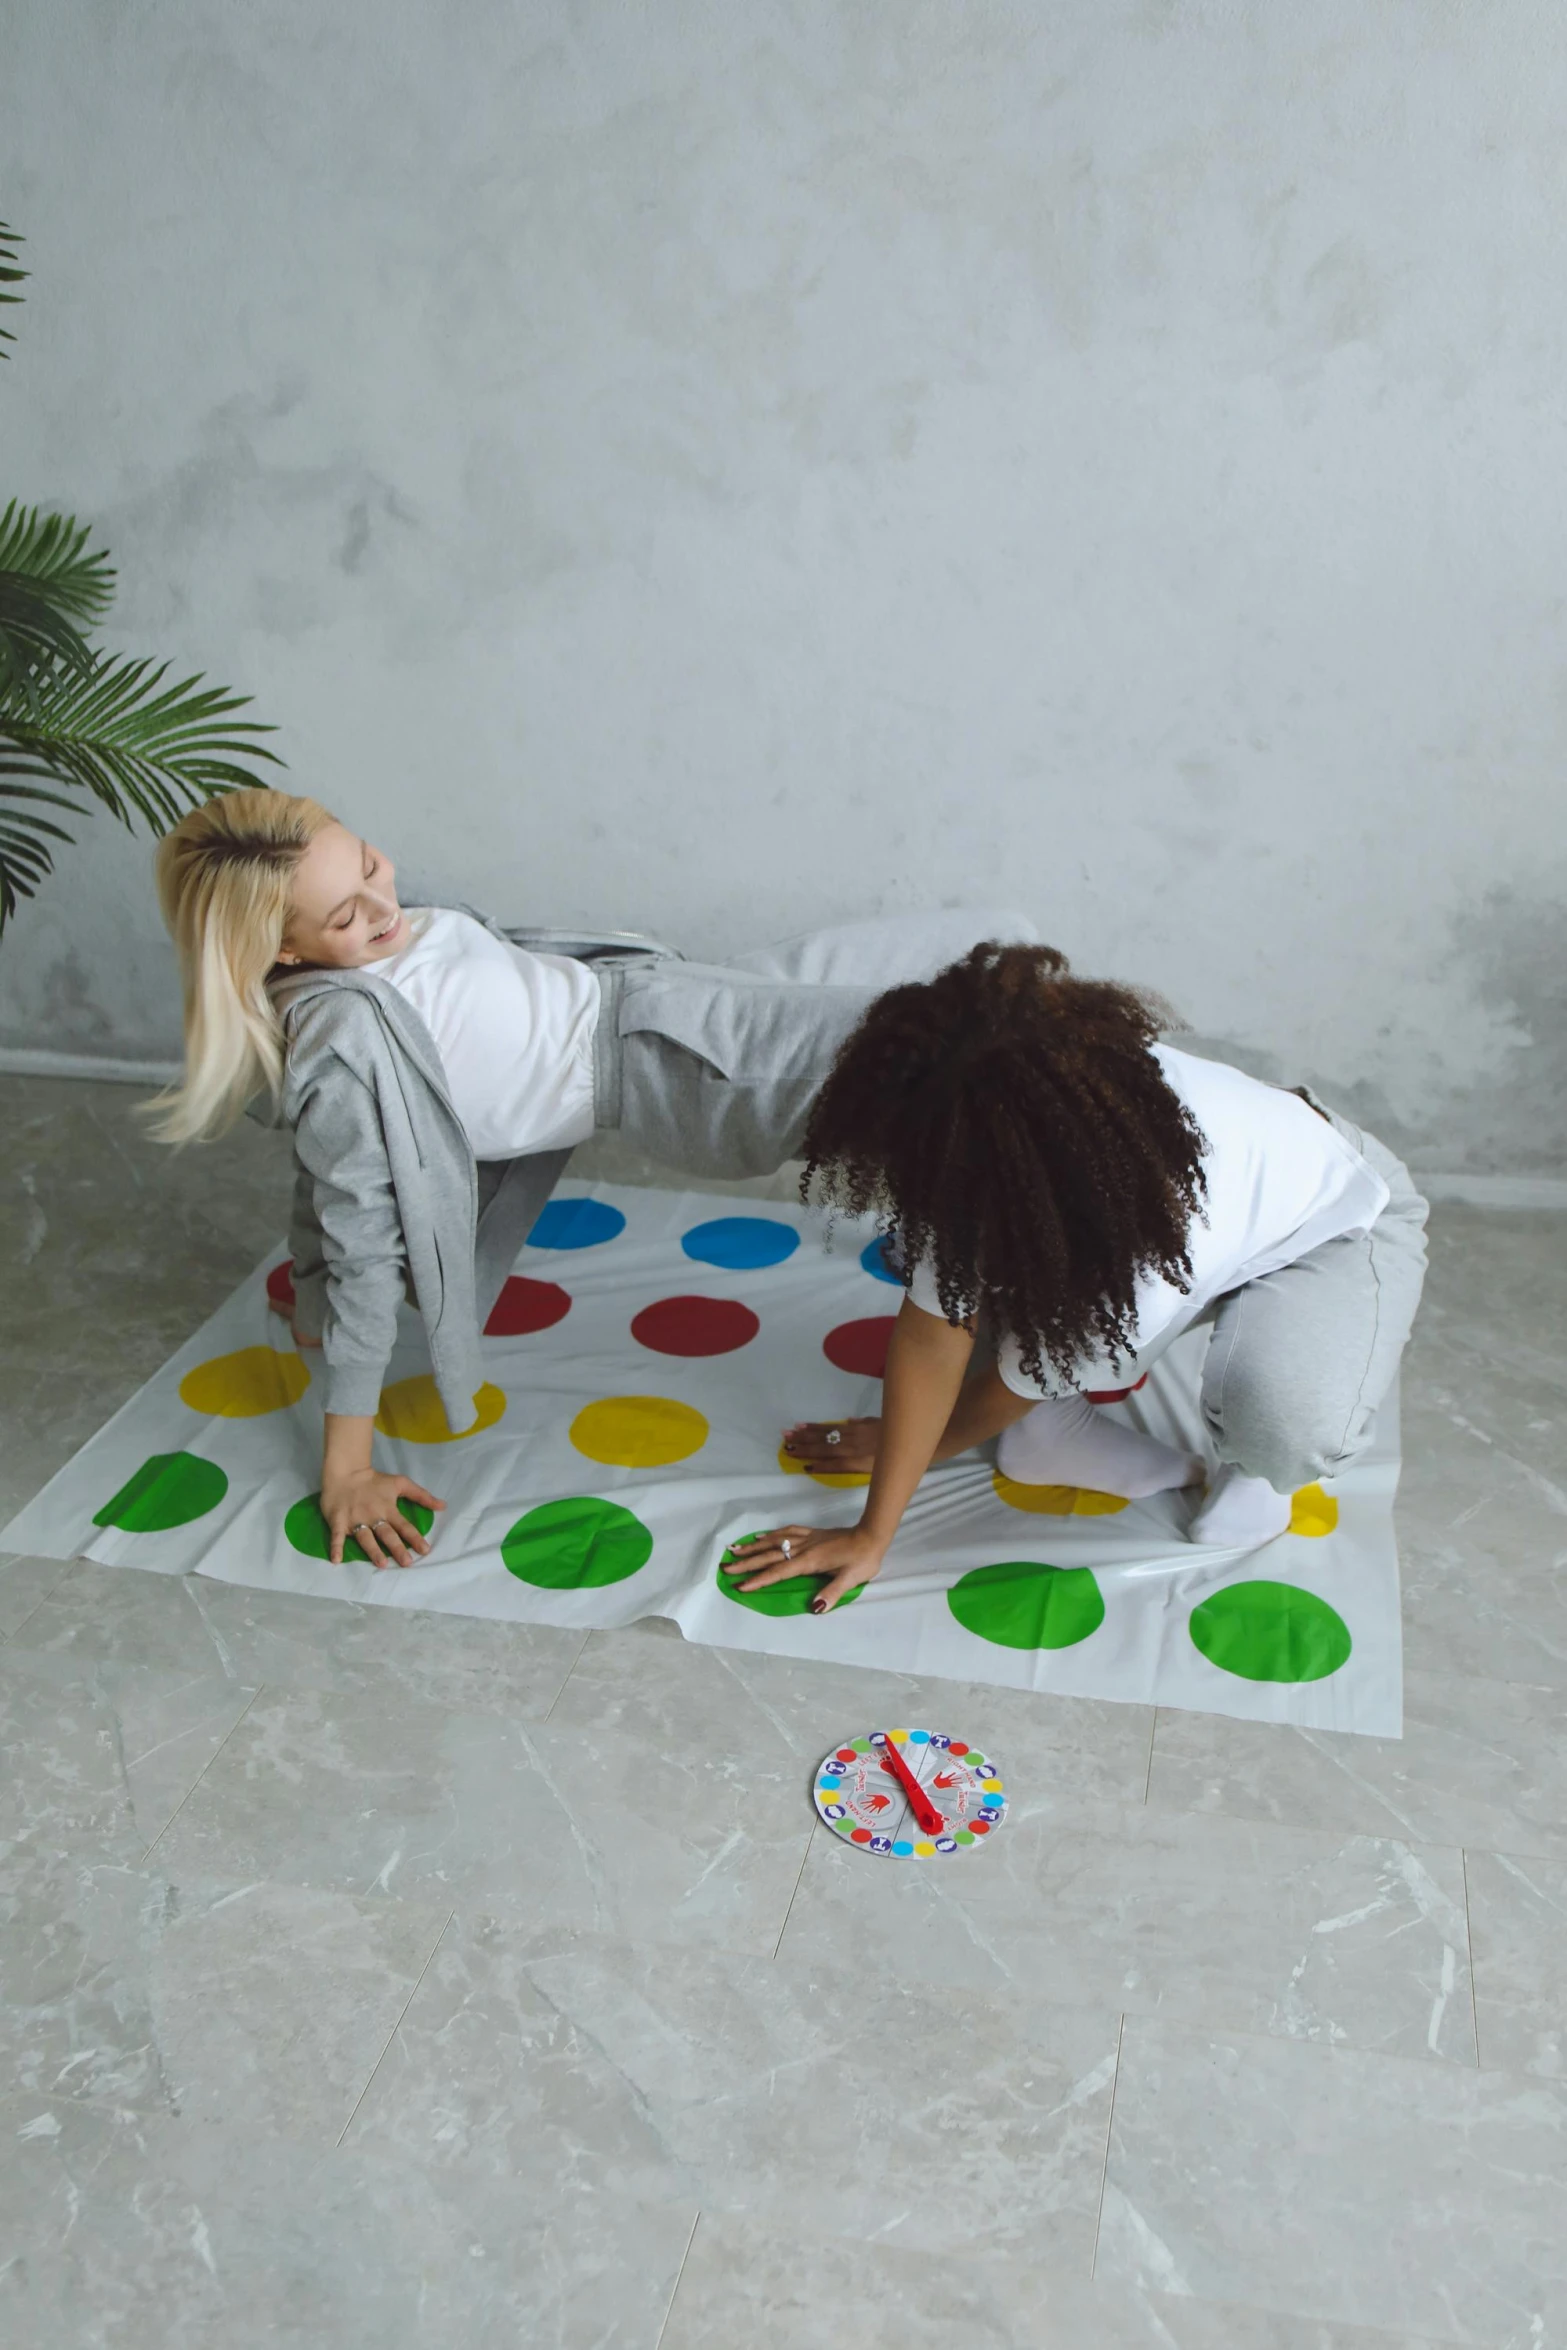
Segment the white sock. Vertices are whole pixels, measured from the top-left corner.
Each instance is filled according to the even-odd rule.
[[[1189,1537],[1193,1542],[1231,1548],[1254,1549],[1287,1531],[1292,1513],[1292,1495],[1279,1493],[1262,1477],[1248,1477],[1233,1465],[1221,1466],[1191,1526]]]
[[[1000,1472],[1018,1483],[1080,1487],[1134,1499],[1201,1481],[1203,1464],[1198,1456],[1181,1452],[1126,1424],[1107,1417],[1082,1395],[1044,1400],[1001,1434],[998,1455]]]

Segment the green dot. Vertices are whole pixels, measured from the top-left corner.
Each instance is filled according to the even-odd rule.
[[[1037,1562],[1003,1562],[976,1569],[963,1576],[946,1594],[953,1617],[968,1630],[991,1643],[1019,1649],[1064,1649],[1089,1637],[1104,1620],[1104,1602],[1093,1574],[1086,1567],[1060,1568]]]
[[[164,1531],[190,1522],[214,1510],[228,1490],[228,1477],[215,1463],[184,1451],[148,1457],[122,1488],[95,1514],[94,1524],[134,1532]]]
[[[965,1829],[958,1829],[955,1833],[955,1841],[961,1845],[971,1845],[977,1841],[972,1831]]]
[[[869,1738],[859,1738],[851,1742],[852,1749],[855,1753],[863,1755],[871,1751]]]
[[[652,1533],[629,1509],[596,1497],[572,1497],[539,1506],[517,1521],[502,1540],[501,1555],[510,1573],[539,1588],[568,1590],[599,1587],[625,1580],[645,1565],[655,1545]]]
[[[1220,1590],[1192,1611],[1189,1628],[1194,1644],[1209,1662],[1228,1673],[1255,1681],[1298,1683],[1322,1679],[1337,1671],[1349,1657],[1353,1643],[1346,1623],[1329,1604],[1308,1590],[1275,1581],[1254,1580],[1235,1584]]]
[[[745,1544],[755,1540],[756,1536],[747,1536],[732,1544],[726,1550],[716,1577],[719,1589],[730,1599],[753,1610],[777,1617],[798,1615],[809,1611],[811,1602],[821,1590],[823,1578],[818,1575],[803,1574],[787,1578],[755,1591],[744,1591],[730,1569],[742,1560]],[[862,1586],[847,1592],[835,1605],[841,1607],[859,1599]]]
[[[321,1510],[319,1492],[300,1498],[288,1511],[284,1523],[285,1535],[291,1546],[302,1555],[325,1560],[330,1558],[331,1541],[330,1532]],[[400,1505],[400,1514],[415,1524],[424,1535],[429,1533],[435,1514],[426,1506],[405,1499]],[[351,1534],[344,1544],[344,1562],[368,1563],[367,1555]]]

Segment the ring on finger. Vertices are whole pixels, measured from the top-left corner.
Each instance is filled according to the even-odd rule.
[[[372,1530],[378,1530],[382,1527],[390,1525],[391,1521],[385,1518],[372,1522]]]
[[[370,1523],[362,1521],[351,1526],[349,1531],[355,1535],[366,1532],[372,1531]]]
[[[841,1443],[842,1439],[841,1431],[835,1427],[826,1432],[825,1441],[828,1446],[836,1447]]]
[[[781,1553],[785,1560],[792,1559],[792,1544],[789,1538],[783,1537],[780,1543]]]

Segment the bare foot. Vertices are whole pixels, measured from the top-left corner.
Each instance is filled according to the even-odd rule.
[[[833,1473],[868,1473],[874,1469],[880,1429],[880,1418],[863,1418],[829,1422],[799,1423],[786,1431],[783,1449],[805,1469]]]

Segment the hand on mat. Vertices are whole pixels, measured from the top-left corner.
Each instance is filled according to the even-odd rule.
[[[291,1309],[284,1301],[274,1298],[268,1298],[269,1310],[279,1317],[290,1321],[291,1335],[297,1347],[308,1348],[319,1348],[322,1342],[319,1338],[306,1336],[293,1327],[291,1319]]]
[[[848,1592],[870,1581],[880,1570],[884,1549],[858,1528],[828,1529],[791,1525],[760,1534],[750,1542],[734,1546],[740,1554],[723,1565],[723,1573],[744,1577],[738,1588],[750,1592],[804,1573],[821,1573],[827,1578],[811,1603],[812,1614],[826,1613]]]
[[[369,1469],[348,1475],[323,1489],[321,1505],[331,1537],[330,1556],[332,1564],[342,1563],[345,1542],[351,1535],[372,1565],[406,1567],[427,1554],[431,1545],[412,1520],[402,1514],[399,1505],[405,1497],[434,1511],[442,1511],[446,1505],[409,1477]]]
[[[848,1473],[869,1473],[874,1467],[881,1423],[878,1417],[795,1424],[785,1432],[784,1449],[807,1470]]]

